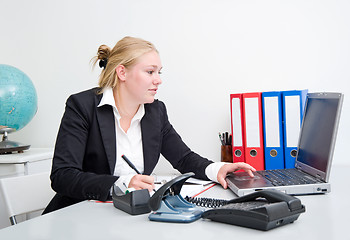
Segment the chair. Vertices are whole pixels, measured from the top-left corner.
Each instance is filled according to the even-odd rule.
[[[16,216],[22,214],[42,210],[45,208],[55,193],[51,188],[49,176],[49,171],[44,173],[34,174],[15,177],[5,178],[0,179],[0,190],[2,193],[9,218],[12,225],[17,224]]]

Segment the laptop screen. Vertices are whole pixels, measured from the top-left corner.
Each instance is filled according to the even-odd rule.
[[[331,162],[336,134],[337,130],[340,107],[341,101],[341,94],[319,95],[313,94],[309,94],[304,115],[303,123],[300,135],[297,161],[316,169],[326,174],[328,166]]]

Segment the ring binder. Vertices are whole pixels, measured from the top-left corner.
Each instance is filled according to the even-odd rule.
[[[261,97],[261,92],[255,93],[242,93],[243,103],[243,126],[245,154],[245,162],[251,165],[257,170],[265,170],[264,161],[264,157],[263,134],[262,118]]]
[[[263,92],[262,95],[263,121],[264,136],[265,170],[280,169],[284,169],[284,161],[283,130],[282,107],[282,92]]]
[[[232,141],[233,162],[245,162],[244,148],[244,137],[243,120],[244,122],[243,115],[243,98],[242,94],[230,94],[231,121]]]
[[[285,168],[295,168],[295,160],[297,153],[297,147],[299,136],[305,105],[308,90],[293,90],[291,91],[286,91],[282,92],[283,113],[284,133],[284,140]]]

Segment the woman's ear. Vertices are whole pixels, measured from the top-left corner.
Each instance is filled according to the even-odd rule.
[[[118,65],[115,69],[117,75],[120,81],[125,81],[126,79],[126,69],[124,65]]]

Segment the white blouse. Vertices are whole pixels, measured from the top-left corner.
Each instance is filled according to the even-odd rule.
[[[116,106],[112,88],[104,89],[102,98],[98,106],[108,105],[112,106],[114,114],[115,121],[116,143],[116,150],[117,148],[116,157],[116,163],[114,173],[115,176],[119,176],[119,179],[115,183],[120,189],[125,191],[131,179],[137,173],[120,157],[123,155],[127,156],[132,163],[134,164],[138,171],[142,173],[144,169],[144,164],[142,143],[141,126],[141,120],[145,113],[144,104],[140,105],[139,109],[131,121],[130,127],[126,133],[120,126],[120,119],[121,117]],[[220,162],[216,162],[211,164],[206,168],[205,172],[208,178],[213,181],[217,182],[217,174],[219,170],[225,163]]]

